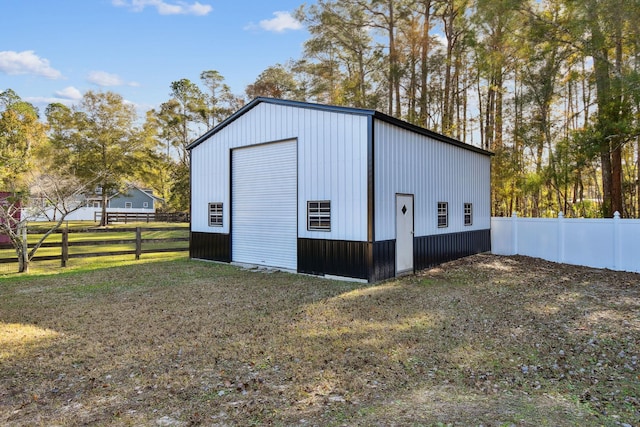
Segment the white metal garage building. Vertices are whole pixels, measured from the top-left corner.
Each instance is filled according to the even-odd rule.
[[[471,254],[490,250],[490,153],[372,110],[349,108],[267,98],[257,98],[191,144],[191,233],[190,254],[191,258],[272,266],[305,273],[353,278],[373,282]]]

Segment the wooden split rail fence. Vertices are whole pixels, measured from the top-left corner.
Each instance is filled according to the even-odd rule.
[[[111,230],[107,229],[92,230],[91,233],[128,232],[135,232],[135,237],[131,239],[114,239],[69,241],[69,234],[84,232],[62,229],[56,232],[62,234],[60,242],[44,242],[38,249],[60,247],[60,255],[36,255],[31,261],[41,261],[60,260],[62,268],[66,266],[69,259],[74,258],[102,257],[109,256],[134,255],[136,260],[143,254],[189,251],[188,245],[172,245],[168,247],[153,247],[154,244],[188,242],[190,237],[143,238],[142,232],[166,232],[183,231],[188,234],[188,228],[180,227],[149,228],[135,227],[137,228],[115,229]],[[111,251],[105,250],[86,252],[70,253],[69,248],[84,247],[90,246],[103,248],[109,245],[135,245],[134,249],[119,250]],[[17,256],[0,258],[0,264],[17,263]],[[13,245],[1,244],[0,249],[13,249]],[[145,249],[144,245],[148,245]]]
[[[162,212],[106,212],[107,224],[119,223],[146,222],[146,223],[153,222],[182,223],[188,223],[190,216],[188,213],[178,212],[172,212],[168,213]],[[102,215],[100,211],[94,212],[94,221],[96,222],[100,221]]]

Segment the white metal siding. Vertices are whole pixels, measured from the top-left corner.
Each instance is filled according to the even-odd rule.
[[[192,150],[191,157],[191,231],[228,234],[230,230],[230,179],[230,154],[229,150],[222,150],[213,145],[202,144]],[[223,227],[208,227],[208,206],[209,202],[223,202]]]
[[[229,233],[230,150],[239,147],[297,138],[298,144],[298,237],[344,240],[367,241],[367,116],[264,103],[260,103],[192,150],[192,230],[202,232]],[[306,203],[310,200],[331,200],[331,231],[308,231],[306,225]],[[213,228],[207,225],[207,206],[208,202],[223,202],[223,227]]]
[[[232,260],[238,262],[297,269],[297,182],[296,171],[297,159],[296,140],[236,149],[232,153]]]
[[[396,193],[414,194],[414,208],[415,236],[421,236],[468,231],[490,228],[490,160],[489,156],[468,150],[415,133],[375,119],[374,125],[375,197],[375,237],[377,241],[395,239],[395,214],[394,210]],[[449,226],[445,228],[437,228],[437,205],[439,201],[448,202],[449,216]],[[464,226],[464,203],[473,203],[473,225]]]

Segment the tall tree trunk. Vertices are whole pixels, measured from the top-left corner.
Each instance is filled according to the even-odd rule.
[[[441,130],[443,134],[450,135],[451,120],[450,113],[452,86],[452,62],[453,40],[447,39],[447,48],[445,64],[445,77],[443,99],[443,107],[441,125]]]
[[[476,75],[476,87],[478,99],[478,118],[479,122],[480,142],[481,147],[488,151],[489,148],[488,141],[486,137],[486,133],[483,108],[481,82],[481,78],[479,72]]]
[[[389,99],[388,102],[388,110],[390,115],[393,115],[394,100],[396,71],[397,65],[394,23],[393,4],[393,0],[389,0],[388,5],[388,18],[387,16],[389,26],[388,30],[389,48],[389,71],[388,94]]]
[[[362,50],[358,52],[359,85],[359,89],[361,102],[360,103],[360,107],[365,108],[369,107],[368,106],[366,88],[366,81],[365,74],[366,76],[365,67],[363,54]]]
[[[635,216],[636,218],[640,217],[640,138],[636,138],[637,157],[636,158],[636,171],[637,175],[636,182],[636,205]]]
[[[611,173],[612,209],[613,213],[618,212],[621,216],[625,216],[625,212],[623,202],[622,179],[621,142],[618,142],[619,138],[614,138],[612,142],[614,145],[611,150]]]
[[[609,151],[608,141],[605,145],[604,142],[601,147],[600,158],[601,158],[602,182],[603,191],[602,194],[602,213],[604,217],[613,217],[612,194],[613,183],[612,178],[612,170],[611,157]]]
[[[622,180],[622,146],[624,141],[620,130],[616,130],[616,134],[611,140],[612,186],[612,208],[613,212],[618,212],[622,217],[624,214]],[[613,109],[612,113],[615,119],[620,122],[624,113],[622,110],[623,99],[621,78],[622,74],[623,51],[622,42],[622,25],[617,25],[615,31],[615,76],[613,80]]]
[[[461,62],[459,49],[456,49],[455,60],[455,68],[452,85],[453,91],[452,98],[455,102],[450,105],[450,110],[449,117],[451,117],[451,121],[450,126],[451,130],[450,135],[454,136],[458,141],[462,139],[460,134],[462,127],[460,112],[462,103],[460,98],[462,90],[460,83],[460,75],[463,64]],[[455,123],[453,120],[455,115]]]
[[[491,150],[495,150],[494,141],[494,126],[495,98],[494,81],[490,79],[485,109],[485,130],[484,134],[487,147]]]
[[[100,226],[103,227],[108,225],[107,222],[107,203],[108,201],[107,196],[107,192],[105,188],[103,188],[101,199],[101,215]]]
[[[445,63],[445,69],[442,113],[441,122],[441,132],[446,135],[451,135],[451,130],[453,118],[452,115],[453,95],[454,91],[453,86],[453,76],[452,69],[454,65],[453,60],[454,51],[456,46],[458,35],[455,28],[456,22],[455,22],[458,11],[453,1],[448,3],[442,17],[443,21],[445,36],[447,40]]]
[[[390,67],[391,73],[392,91],[394,92],[395,110],[395,117],[400,118],[402,114],[401,107],[400,84],[400,69],[398,53],[395,36],[396,30],[396,20],[394,0],[389,0],[388,4],[389,16],[389,32],[390,54],[390,60],[391,62]]]
[[[520,134],[522,121],[522,99],[521,95],[522,85],[520,81],[520,70],[516,69],[514,80],[514,130],[513,128],[514,149],[513,153],[515,166],[515,177],[512,177],[512,198],[515,198],[515,211],[520,211],[522,208],[522,192],[515,193],[523,173],[523,142]],[[509,212],[509,213],[513,212],[513,209]]]
[[[421,89],[419,105],[420,111],[419,125],[423,126],[427,126],[428,111],[429,111],[427,91],[428,73],[428,65],[427,61],[430,50],[430,40],[429,33],[430,29],[431,7],[431,0],[423,0],[423,19],[422,38],[421,61],[421,72],[420,79]]]
[[[597,97],[599,126],[604,126],[611,118],[611,83],[610,79],[608,53],[605,44],[605,39],[600,27],[596,7],[589,8],[589,15],[591,28],[591,48],[593,52],[593,57]],[[602,212],[604,217],[613,217],[613,181],[612,177],[611,146],[609,139],[602,137],[599,148],[600,152],[603,194]]]
[[[18,261],[18,273],[28,273],[30,268],[29,261],[29,257],[27,237],[27,231],[26,224],[19,224],[18,236],[20,240],[19,245],[19,250],[17,251]]]
[[[494,140],[494,147],[499,148],[503,147],[503,92],[502,88],[503,84],[503,79],[502,70],[499,70],[496,74],[495,92],[496,92],[495,114],[494,115],[495,119],[494,132],[495,137]]]

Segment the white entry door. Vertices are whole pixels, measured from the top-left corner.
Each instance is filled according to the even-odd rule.
[[[413,251],[414,225],[414,200],[413,195],[397,194],[396,197],[396,274],[400,274],[413,271],[414,266]]]

